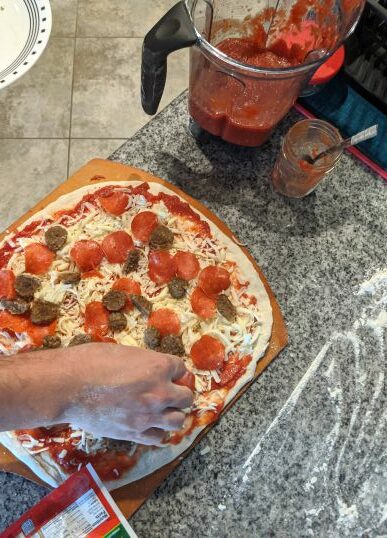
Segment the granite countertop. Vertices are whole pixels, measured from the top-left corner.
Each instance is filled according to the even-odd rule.
[[[268,183],[282,135],[300,117],[292,111],[268,143],[259,149],[234,148],[205,136],[198,142],[187,133],[186,97],[182,96],[112,155],[111,159],[143,168],[174,183],[209,207],[233,229],[241,241],[246,244],[262,268],[279,301],[288,325],[289,345],[249,390],[131,520],[139,538],[242,537],[376,537],[387,533],[387,458],[385,447],[387,432],[386,404],[387,276],[386,242],[387,232],[387,185],[352,157],[345,154],[330,178],[305,200],[289,200],[274,193]],[[0,529],[9,524],[43,496],[46,490],[17,477],[2,473],[0,477]]]

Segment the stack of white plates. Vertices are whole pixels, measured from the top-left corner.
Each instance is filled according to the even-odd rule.
[[[34,64],[45,49],[51,32],[52,18],[49,0],[0,0],[0,91],[26,73]]]

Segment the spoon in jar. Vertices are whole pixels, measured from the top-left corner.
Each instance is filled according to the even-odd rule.
[[[314,165],[317,161],[326,156],[332,153],[340,151],[344,149],[358,144],[366,140],[376,137],[378,132],[378,125],[375,125],[345,140],[339,144],[331,147],[319,153],[316,157],[312,157],[309,155],[305,155],[301,158],[309,164]]]

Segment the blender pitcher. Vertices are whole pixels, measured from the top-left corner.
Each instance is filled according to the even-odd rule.
[[[178,3],[157,23],[144,39],[142,62],[142,106],[150,116],[156,113],[163,93],[167,72],[167,57],[171,52],[186,47],[190,47],[190,76],[188,105],[191,118],[203,129],[228,142],[244,146],[259,146],[267,140],[277,124],[287,113],[316,70],[342,43],[345,38],[353,31],[360,16],[365,0],[186,0]]]

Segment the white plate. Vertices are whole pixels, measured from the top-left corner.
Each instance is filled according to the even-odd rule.
[[[39,58],[46,46],[51,32],[52,18],[49,0],[0,0],[0,90],[12,83],[27,72]]]

